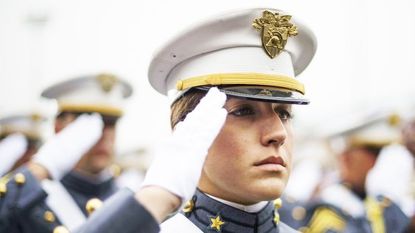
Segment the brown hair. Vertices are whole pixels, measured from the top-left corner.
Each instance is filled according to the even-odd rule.
[[[176,124],[182,121],[186,118],[187,114],[194,110],[194,109],[200,101],[206,94],[206,91],[204,91],[196,89],[191,89],[193,90],[190,90],[172,104],[171,109],[171,115],[170,119],[172,130],[176,125]]]

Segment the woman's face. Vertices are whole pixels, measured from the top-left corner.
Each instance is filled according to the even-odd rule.
[[[199,188],[203,191],[214,196],[230,201],[247,205],[266,200],[271,200],[280,197],[286,185],[291,169],[292,145],[291,110],[291,104],[270,103],[236,98],[229,98],[224,106],[228,113],[224,126],[211,146],[207,157],[199,184]]]

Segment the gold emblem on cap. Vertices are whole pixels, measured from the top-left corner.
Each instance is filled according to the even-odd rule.
[[[297,27],[294,24],[290,22],[292,16],[288,15],[280,15],[278,12],[276,13],[266,10],[261,18],[255,19],[252,25],[256,29],[261,31],[262,37],[262,45],[269,57],[273,58],[277,56],[284,48],[286,44],[289,37],[298,35]]]
[[[388,119],[388,121],[389,125],[393,126],[397,126],[401,123],[401,119],[399,115],[397,114],[391,114]]]
[[[102,201],[96,198],[94,198],[90,199],[86,204],[86,208],[85,206],[87,212],[88,212],[89,215],[93,213],[93,212],[101,207],[103,203],[102,202]]]
[[[110,92],[117,82],[118,79],[117,78],[115,75],[109,74],[103,73],[105,74],[99,74],[96,78],[97,80],[100,84],[102,88],[105,92]]]

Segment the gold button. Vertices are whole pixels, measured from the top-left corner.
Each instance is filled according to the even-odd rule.
[[[5,196],[5,195],[7,192],[7,185],[5,183],[1,183],[0,181],[0,197]]]
[[[91,214],[102,206],[102,201],[96,198],[94,198],[90,199],[86,204],[86,208],[85,206],[87,212],[88,212],[89,216]]]
[[[185,213],[189,213],[193,211],[194,207],[194,205],[195,205],[193,200],[189,200],[185,205],[183,209],[184,214]]]
[[[44,220],[50,223],[54,222],[55,221],[55,217],[53,213],[50,211],[45,211],[44,216]]]
[[[278,199],[274,200],[274,206],[277,210],[278,209],[282,207],[282,200],[280,198],[276,198]]]
[[[62,226],[57,226],[59,227],[54,228],[53,233],[70,233],[69,231],[66,227]]]
[[[273,221],[277,224],[279,224],[280,219],[280,215],[276,212],[274,213],[274,217]]]
[[[113,176],[114,177],[116,178],[120,176],[122,172],[122,168],[118,165],[116,164],[112,164],[110,167],[110,171]]]
[[[26,180],[25,176],[21,173],[17,173],[14,178],[16,183],[19,185],[23,185],[24,184]]]
[[[293,218],[298,221],[301,220],[303,220],[306,214],[306,212],[305,208],[304,208],[300,206],[297,206],[293,208],[292,213],[291,213]]]

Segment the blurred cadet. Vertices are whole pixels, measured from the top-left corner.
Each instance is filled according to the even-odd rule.
[[[18,193],[20,199],[16,197],[9,199],[10,203],[6,200],[3,206],[9,208],[4,210],[5,217],[17,213],[23,213],[18,223],[14,222],[8,225],[17,225],[18,232],[52,232],[58,226],[62,224],[73,230],[85,221],[86,216],[101,205],[100,199],[105,199],[114,193],[117,188],[109,169],[113,159],[116,122],[123,113],[121,105],[123,100],[131,95],[132,89],[130,85],[113,75],[107,74],[101,74],[77,78],[51,86],[42,93],[42,97],[56,99],[59,107],[59,111],[56,117],[55,126],[56,135],[45,144],[34,157],[32,162],[28,165],[29,169],[22,168],[14,177],[24,177],[24,184],[9,182],[12,177],[6,177],[7,189],[6,197]],[[25,208],[14,208],[23,204]],[[42,181],[41,187],[37,181]]]
[[[19,167],[28,162],[37,151],[42,143],[42,123],[47,119],[36,112],[32,114],[10,114],[1,118],[0,119],[0,142],[3,146],[0,146],[0,156],[2,163],[0,166],[0,176]]]
[[[165,44],[152,60],[149,70],[149,81],[158,92],[169,96],[172,102],[170,118],[174,136],[182,135],[169,143],[160,143],[153,164],[147,172],[142,191],[146,188],[156,186],[164,187],[187,202],[183,209],[161,225],[161,232],[236,232],[240,233],[251,232],[296,232],[279,220],[278,208],[281,204],[278,198],[282,195],[292,167],[292,152],[293,134],[291,124],[291,111],[294,104],[307,104],[308,100],[304,98],[304,86],[296,78],[311,62],[316,50],[316,41],[312,32],[297,18],[275,9],[247,9],[216,16],[198,23]],[[132,210],[121,210],[111,215],[106,215],[110,210],[108,206],[103,213],[104,207],[97,211],[94,218],[102,224],[126,221],[128,214],[133,214]],[[188,169],[202,170],[201,175],[189,176],[182,171]],[[179,190],[175,184],[173,177],[182,177],[184,182]],[[205,104],[215,99],[209,110],[201,114]],[[102,231],[82,231],[85,232],[116,232],[115,228],[108,230],[101,228]],[[177,160],[185,161],[173,171],[172,164],[177,164]],[[141,228],[137,224],[132,230],[122,232],[137,232]],[[199,161],[207,154],[206,161]],[[208,138],[202,141],[203,136]]]
[[[150,165],[152,158],[152,156],[149,151],[145,148],[141,148],[131,151],[125,152],[116,157],[115,162],[111,167],[114,175],[117,176],[116,182],[119,188],[127,187],[132,190],[136,190],[140,187],[146,173]]]
[[[63,221],[67,224],[79,225],[84,220],[78,217],[83,217],[82,213],[71,198],[67,192],[55,193],[47,193],[43,187],[53,184],[60,184],[59,178],[71,170],[81,157],[85,153],[98,141],[102,134],[103,124],[100,115],[82,115],[72,123],[44,143],[44,144],[34,156],[32,160],[12,173],[8,174],[0,178],[0,232],[36,233],[45,232],[53,232]],[[57,213],[64,212],[73,218],[58,218],[55,214],[56,209]],[[47,179],[47,177],[56,179],[56,183]],[[61,201],[59,202],[51,202],[51,199]],[[57,207],[55,203],[59,203],[63,205]],[[49,174],[48,169],[55,172]],[[47,163],[41,163],[47,159]]]
[[[307,139],[296,145],[294,155],[296,159],[287,186],[282,197],[283,204],[278,211],[283,222],[295,229],[299,229],[302,225],[308,208],[308,203],[312,201],[317,197],[320,186],[323,182],[324,173],[330,163],[329,158],[332,157],[328,150],[326,141],[317,137],[315,134],[313,137],[307,137]]]
[[[305,232],[386,232],[390,233],[395,232],[404,232],[405,227],[408,223],[408,219],[402,211],[401,206],[397,203],[385,196],[386,193],[379,192],[374,195],[366,192],[366,184],[369,171],[374,167],[382,149],[386,146],[399,141],[399,136],[398,117],[387,112],[383,111],[374,111],[374,112],[359,114],[352,118],[348,118],[346,123],[341,120],[337,121],[346,124],[334,129],[335,133],[332,134],[330,138],[334,151],[339,151],[338,161],[339,177],[339,182],[323,187],[319,195],[320,200],[310,206],[307,215],[304,219],[304,227],[299,230]],[[384,183],[384,185],[393,188],[393,183]]]
[[[409,120],[404,123],[402,130],[402,144],[393,144],[388,146],[383,149],[374,167],[367,176],[366,186],[367,192],[373,195],[382,194],[398,204],[407,216],[412,218],[412,222],[407,232],[414,232],[415,228],[414,224],[415,214],[415,171],[414,167],[415,137],[415,120]]]
[[[48,88],[42,92],[42,96],[48,98],[57,100],[59,109],[55,122],[55,131],[59,132],[80,115],[85,114],[97,113],[101,115],[104,125],[103,133],[99,140],[81,159],[75,166],[73,170],[63,176],[61,180],[62,184],[74,199],[86,217],[88,215],[86,204],[91,198],[105,199],[114,193],[117,189],[109,168],[113,161],[114,157],[114,152],[116,125],[117,121],[123,114],[123,100],[132,95],[132,87],[126,82],[111,74],[101,74],[77,78],[56,84]],[[46,158],[39,162],[45,164],[52,159],[56,159],[56,155],[52,158]],[[48,170],[54,175],[55,170]]]
[[[403,139],[402,141],[405,147],[410,153],[413,157],[414,159],[415,157],[415,116],[411,115],[413,116],[409,117],[404,125],[402,134]],[[413,201],[414,199],[415,201],[415,171],[413,171],[412,176],[412,178],[410,188],[410,195]],[[413,232],[415,232],[415,213],[413,213],[413,214],[410,227],[407,231],[408,233]],[[413,167],[415,167],[415,164],[413,164]],[[415,205],[413,210],[415,211]]]

